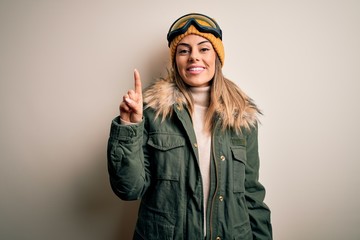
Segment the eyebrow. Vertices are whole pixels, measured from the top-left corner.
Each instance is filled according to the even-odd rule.
[[[186,43],[180,43],[177,45],[183,45],[188,47],[192,46],[190,44]],[[208,40],[204,40],[204,41],[198,43],[197,45],[200,45],[205,43],[209,43],[209,41]]]

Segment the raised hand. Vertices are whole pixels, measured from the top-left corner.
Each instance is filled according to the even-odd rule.
[[[139,73],[135,68],[134,73],[134,82],[135,90],[131,89],[123,96],[123,100],[120,104],[120,118],[125,121],[133,123],[138,123],[142,121],[143,111],[142,87],[142,85],[140,75]]]

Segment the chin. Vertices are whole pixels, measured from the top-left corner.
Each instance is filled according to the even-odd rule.
[[[205,86],[210,85],[211,80],[207,80],[195,79],[189,79],[184,82],[188,84],[186,85],[195,86],[193,87],[201,86]]]

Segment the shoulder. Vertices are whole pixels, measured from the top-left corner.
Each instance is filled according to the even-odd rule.
[[[154,83],[144,90],[143,98],[144,104],[145,109],[150,108],[154,109],[155,112],[161,113],[165,113],[170,111],[175,103],[182,103],[180,104],[186,103],[185,98],[178,88],[174,82],[164,79],[157,79]]]

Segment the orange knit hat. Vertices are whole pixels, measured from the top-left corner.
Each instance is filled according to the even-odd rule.
[[[220,37],[216,37],[214,34],[206,32],[200,32],[194,25],[190,25],[186,31],[185,33],[178,35],[173,39],[169,42],[169,45],[171,61],[173,63],[178,43],[186,36],[192,34],[198,35],[205,38],[210,41],[216,52],[223,67],[224,63],[224,60],[225,56],[224,47],[222,41]],[[196,19],[197,23],[203,26],[211,26],[205,21],[203,21],[199,19]],[[178,26],[181,27],[185,25],[185,22]]]

